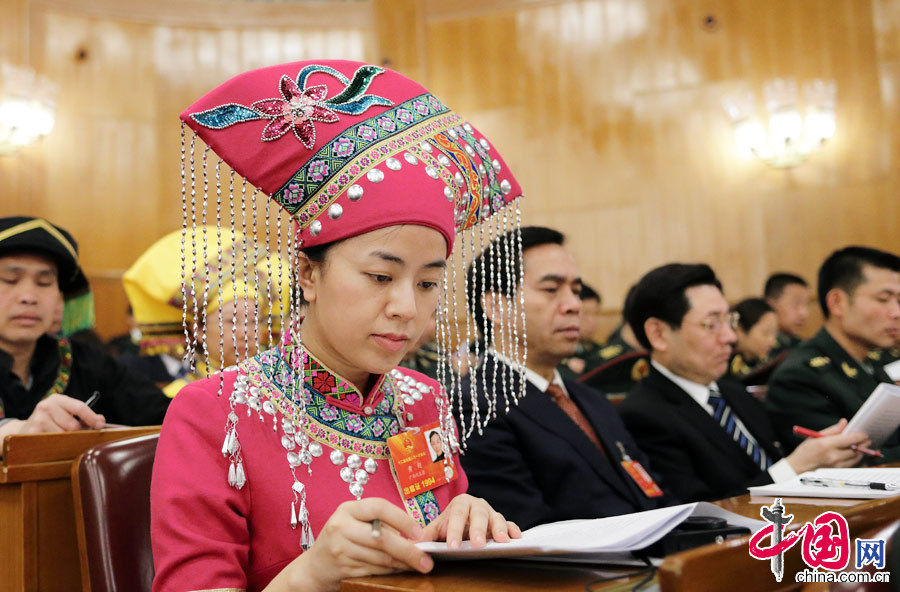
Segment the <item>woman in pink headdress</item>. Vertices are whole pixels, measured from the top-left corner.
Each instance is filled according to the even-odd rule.
[[[519,187],[501,158],[481,134],[418,84],[392,71],[351,61],[291,63],[245,73],[213,90],[181,114],[188,131],[185,164],[185,220],[197,218],[197,194],[222,196],[222,163],[244,179],[244,187],[236,192],[233,175],[228,182],[232,225],[235,201],[258,188],[292,218],[284,224],[277,218],[278,245],[285,238],[296,290],[283,344],[184,388],[171,404],[160,436],[151,491],[155,590],[336,590],[342,578],[404,570],[430,571],[433,561],[413,543],[424,540],[445,540],[453,547],[466,538],[476,545],[520,536],[520,531],[482,500],[465,494],[467,482],[458,462],[458,444],[448,396],[436,380],[395,366],[418,341],[436,312],[444,350],[457,319],[449,258],[458,232],[501,231],[517,223]],[[437,477],[425,478],[411,441],[421,435],[423,455],[428,455],[424,434],[437,428],[442,436],[442,457],[434,463]],[[185,230],[185,266],[201,246],[190,230]],[[197,137],[222,160],[210,164],[207,151],[195,155]],[[515,299],[509,298],[509,319],[518,319]],[[216,240],[203,236],[202,247],[216,250]],[[442,375],[455,384],[446,365]],[[509,256],[519,256],[513,241]]]

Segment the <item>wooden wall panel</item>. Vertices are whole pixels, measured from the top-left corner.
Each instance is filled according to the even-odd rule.
[[[120,276],[147,247],[163,235],[182,226],[179,112],[229,77],[252,68],[314,57],[367,59],[370,52],[371,9],[367,4],[349,4],[325,13],[322,7],[276,6],[222,5],[205,2],[158,2],[150,12],[142,2],[82,2],[78,0],[15,0],[0,7],[2,30],[27,31],[18,43],[0,42],[0,59],[29,63],[60,85],[55,130],[40,143],[11,156],[0,157],[2,212],[44,216],[70,230],[81,245],[81,262],[95,288],[99,332],[106,337],[125,330],[125,298]],[[215,221],[210,204],[210,222]]]
[[[0,59],[27,61],[62,85],[56,130],[40,144],[0,159],[2,211],[44,215],[70,228],[83,244],[84,262],[106,304],[98,326],[105,335],[125,329],[115,280],[145,247],[181,224],[178,113],[210,88],[245,69],[310,57],[388,60],[401,71],[413,75],[485,132],[513,167],[527,194],[525,222],[554,226],[566,232],[586,279],[603,293],[607,317],[614,318],[629,285],[649,268],[671,260],[709,261],[722,277],[730,300],[757,292],[770,271],[788,269],[812,279],[819,261],[833,249],[853,241],[900,251],[900,0],[420,0],[323,3],[256,3],[159,0],[8,0],[0,4]],[[796,169],[776,170],[738,154],[721,103],[723,95],[748,88],[760,97],[763,80],[779,76],[832,77],[837,81],[837,133],[824,150]]]
[[[898,1],[818,0],[673,0],[595,0],[519,3],[499,1],[461,4],[458,10],[430,4],[439,15],[428,21],[429,81],[449,102],[484,130],[503,151],[529,196],[524,214],[527,223],[552,225],[568,233],[585,278],[605,295],[605,307],[618,308],[628,286],[649,268],[672,260],[707,261],[717,269],[732,300],[759,292],[766,275],[777,269],[794,270],[813,280],[818,263],[833,249],[848,243],[864,243],[900,251],[898,205],[897,143],[900,10]],[[723,95],[747,87],[761,96],[762,82],[778,76],[792,76],[801,81],[828,76],[837,80],[837,134],[824,150],[796,169],[777,170],[738,155],[721,102]],[[480,61],[482,83],[474,91],[448,77],[460,55],[485,55],[490,51],[502,59]],[[492,26],[496,35],[465,35]],[[500,34],[508,45],[498,48],[495,37]]]

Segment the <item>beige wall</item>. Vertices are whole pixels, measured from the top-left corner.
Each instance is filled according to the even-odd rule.
[[[772,270],[793,270],[812,279],[818,263],[830,250],[847,243],[864,243],[900,252],[900,0],[456,0],[379,0],[330,4],[209,2],[200,0],[4,0],[0,5],[0,59],[28,62],[60,84],[57,125],[50,137],[16,155],[0,157],[2,212],[43,215],[69,228],[82,243],[83,261],[97,291],[101,333],[108,335],[123,328],[125,299],[119,284],[120,273],[156,238],[181,226],[178,112],[216,84],[245,69],[299,59],[338,57],[383,62],[415,77],[478,126],[501,149],[526,191],[525,222],[557,227],[567,233],[586,279],[601,291],[612,324],[627,287],[650,267],[672,260],[708,261],[719,271],[732,301],[756,292]],[[720,100],[724,93],[777,76],[832,77],[837,81],[837,133],[823,151],[798,168],[780,171],[738,156]],[[708,15],[715,17],[715,27],[703,25]]]

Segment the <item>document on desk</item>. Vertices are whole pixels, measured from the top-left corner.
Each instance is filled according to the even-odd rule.
[[[900,424],[900,386],[888,383],[880,383],[872,392],[860,408],[849,422],[844,431],[848,432],[859,431],[866,433],[872,441],[872,448],[879,448],[897,429]]]
[[[875,499],[892,497],[900,495],[900,468],[825,468],[804,473],[793,479],[767,485],[749,488],[751,495],[758,496],[791,497],[843,498],[856,499]],[[862,485],[863,483],[893,485],[895,488],[876,489]],[[825,485],[803,484],[800,479],[824,481]],[[854,485],[841,485],[840,482],[854,483]]]
[[[475,559],[501,557],[521,557],[533,555],[585,555],[600,559],[606,556],[613,557],[649,546],[659,540],[689,516],[708,516],[724,518],[732,525],[743,526],[756,530],[765,525],[762,521],[744,517],[707,502],[697,502],[688,504],[605,518],[561,521],[537,526],[523,532],[523,536],[508,543],[488,542],[485,547],[475,548],[466,540],[459,549],[449,549],[445,543],[427,542],[416,545],[438,559]]]

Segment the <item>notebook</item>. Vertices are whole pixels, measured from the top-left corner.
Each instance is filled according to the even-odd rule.
[[[525,531],[521,539],[515,539],[508,543],[488,542],[485,547],[475,548],[466,540],[459,549],[449,549],[444,542],[421,542],[416,545],[437,559],[480,559],[485,558],[563,555],[570,560],[576,558],[611,563],[628,555],[630,551],[642,549],[659,540],[689,516],[709,516],[723,518],[731,525],[747,527],[754,531],[764,526],[764,522],[742,516],[705,501],[606,518],[571,520],[539,525]]]
[[[900,468],[825,468],[805,473],[793,479],[767,485],[749,488],[751,495],[782,497],[804,497],[870,499],[886,498],[900,495]],[[857,482],[869,482],[893,484],[897,487],[892,490],[880,490],[857,486],[840,485],[825,486],[802,484],[800,478],[819,478]]]

